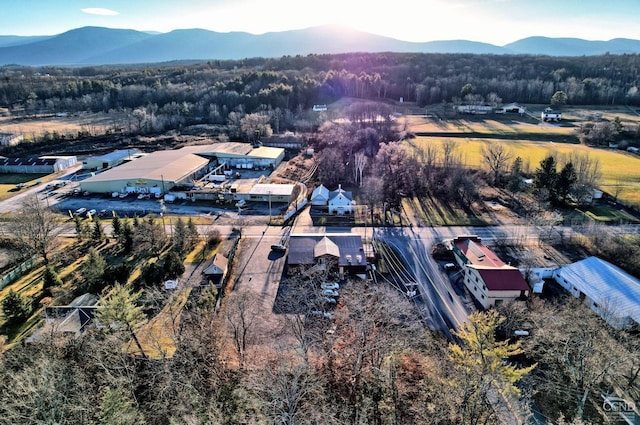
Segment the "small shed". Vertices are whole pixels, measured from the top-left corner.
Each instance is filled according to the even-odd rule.
[[[228,259],[224,256],[222,254],[218,253],[208,261],[204,268],[203,273],[208,279],[210,283],[214,285],[218,288],[221,288],[223,282],[228,270]]]

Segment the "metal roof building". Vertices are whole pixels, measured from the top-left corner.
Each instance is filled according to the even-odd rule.
[[[362,239],[360,235],[351,233],[331,233],[321,234],[314,233],[310,234],[291,234],[289,240],[288,260],[287,261],[288,265],[297,265],[310,266],[318,263],[325,256],[335,257],[341,274],[347,271],[355,273],[363,273],[366,271],[367,261],[364,251]]]
[[[80,182],[80,186],[82,190],[94,193],[129,192],[163,193],[180,184],[191,184],[192,179],[199,177],[205,172],[210,160],[201,156],[191,153],[186,149],[158,151],[96,175]]]
[[[152,193],[165,193],[175,186],[180,185],[190,185],[193,179],[201,178],[208,170],[210,162],[215,166],[224,163],[227,167],[244,168],[276,168],[284,158],[284,149],[261,147],[254,149],[251,145],[244,143],[234,143],[230,142],[188,146],[175,150],[158,151],[108,170],[82,181],[80,186],[82,190],[94,193],[129,192]]]
[[[121,164],[127,160],[131,160],[141,153],[138,149],[124,149],[120,150],[116,150],[107,154],[99,156],[86,158],[83,162],[83,169],[96,170],[108,169]]]
[[[577,298],[583,299],[586,304],[612,326],[619,329],[632,326],[634,322],[640,326],[640,280],[630,275],[614,265],[596,257],[588,257],[588,258],[560,268],[555,271],[553,276],[555,281]]]

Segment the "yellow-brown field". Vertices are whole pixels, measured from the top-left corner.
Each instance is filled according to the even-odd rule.
[[[561,135],[570,136],[576,130],[572,125],[562,126],[550,124],[537,124],[528,119],[519,122],[515,116],[513,120],[490,117],[484,118],[440,120],[419,115],[406,116],[410,131],[417,133],[473,133],[475,137],[448,137],[418,136],[408,142],[416,147],[427,144],[441,144],[446,140],[456,142],[464,165],[476,168],[485,167],[481,154],[482,146],[492,143],[503,143],[511,149],[514,157],[519,156],[523,159],[526,172],[533,172],[544,158],[552,153],[561,156],[573,153],[587,154],[599,161],[602,175],[600,187],[608,193],[615,193],[617,188],[621,188],[619,196],[623,201],[640,206],[640,156],[623,151],[597,148],[576,144],[555,143],[548,140]],[[581,120],[596,116],[608,119],[620,118],[624,125],[640,125],[640,116],[627,109],[605,110],[582,108],[568,110],[565,115],[568,119]],[[486,138],[477,136],[487,134]],[[494,139],[492,135],[500,136]]]
[[[86,132],[93,135],[102,134],[109,128],[114,126],[114,120],[121,120],[121,117],[117,117],[102,113],[82,113],[60,117],[56,116],[16,117],[8,116],[0,117],[0,129],[5,133],[14,133],[23,135],[26,139],[30,139],[41,136],[46,133],[51,134],[55,132],[61,135],[77,135],[78,132]]]
[[[453,140],[457,142],[457,148],[465,165],[476,168],[485,167],[481,154],[482,146],[492,143],[503,143],[510,148],[513,153],[514,157],[519,156],[523,159],[525,171],[533,172],[544,158],[552,153],[560,156],[572,153],[587,153],[592,158],[596,158],[600,163],[602,178],[600,187],[609,193],[615,193],[615,186],[619,185],[623,188],[620,196],[622,200],[640,206],[640,157],[623,151],[615,150],[598,149],[582,145],[562,144],[547,142],[514,141],[508,140],[457,138],[418,137],[410,142],[417,146],[424,145],[428,143],[441,145],[445,140]]]

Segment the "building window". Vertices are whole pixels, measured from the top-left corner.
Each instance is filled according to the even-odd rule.
[[[475,285],[474,287],[474,291],[477,291],[477,287]]]
[[[501,305],[503,304],[503,300],[502,299],[498,299],[495,301],[495,305],[496,307]]]
[[[482,297],[480,298],[485,299],[485,296],[483,295],[480,296]]]

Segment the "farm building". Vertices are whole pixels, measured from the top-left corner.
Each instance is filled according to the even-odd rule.
[[[10,158],[0,157],[0,173],[21,173],[25,174],[34,173],[56,173],[77,165],[77,157],[73,156],[43,156],[41,157]]]
[[[481,239],[476,236],[458,236],[451,241],[453,251],[456,261],[461,268],[464,283],[476,300],[485,308],[499,305],[508,300],[521,299],[529,296],[530,289],[523,276],[518,269],[504,263],[487,247],[481,243]]]
[[[633,325],[640,325],[640,280],[630,275],[619,268],[597,257],[590,257],[575,263],[567,265],[555,270],[553,277],[557,283],[577,298],[581,299],[594,311],[613,327],[618,329],[627,328]]]
[[[316,206],[327,206],[329,201],[330,192],[325,186],[321,184],[321,185],[314,189],[311,196],[311,205]]]
[[[495,110],[495,113],[499,114],[512,113],[517,113],[521,115],[525,113],[526,113],[526,107],[520,105],[516,103],[510,103],[512,104],[505,105]]]
[[[91,170],[92,171],[105,170],[119,165],[128,160],[136,159],[134,158],[142,153],[136,149],[124,149],[122,150],[116,150],[107,154],[95,157],[90,157],[83,160],[83,169]]]
[[[0,145],[3,146],[13,146],[19,143],[23,140],[23,136],[21,134],[9,133],[0,133]]]
[[[349,233],[335,233],[317,234],[290,234],[287,264],[290,267],[300,267],[308,271],[338,272],[341,276],[345,274],[364,274],[367,269],[367,261],[364,250],[362,239],[360,235]]]
[[[463,105],[458,105],[456,109],[458,113],[469,114],[487,114],[492,112],[493,108],[489,105],[480,105],[467,104]]]
[[[341,185],[339,185],[338,189],[330,192],[329,196],[328,205],[329,213],[332,214],[344,215],[345,214],[352,214],[354,209],[355,203],[353,200],[352,192],[342,190]]]
[[[541,114],[541,120],[546,122],[551,121],[561,121],[562,119],[562,112],[553,110],[549,108],[546,108]]]

